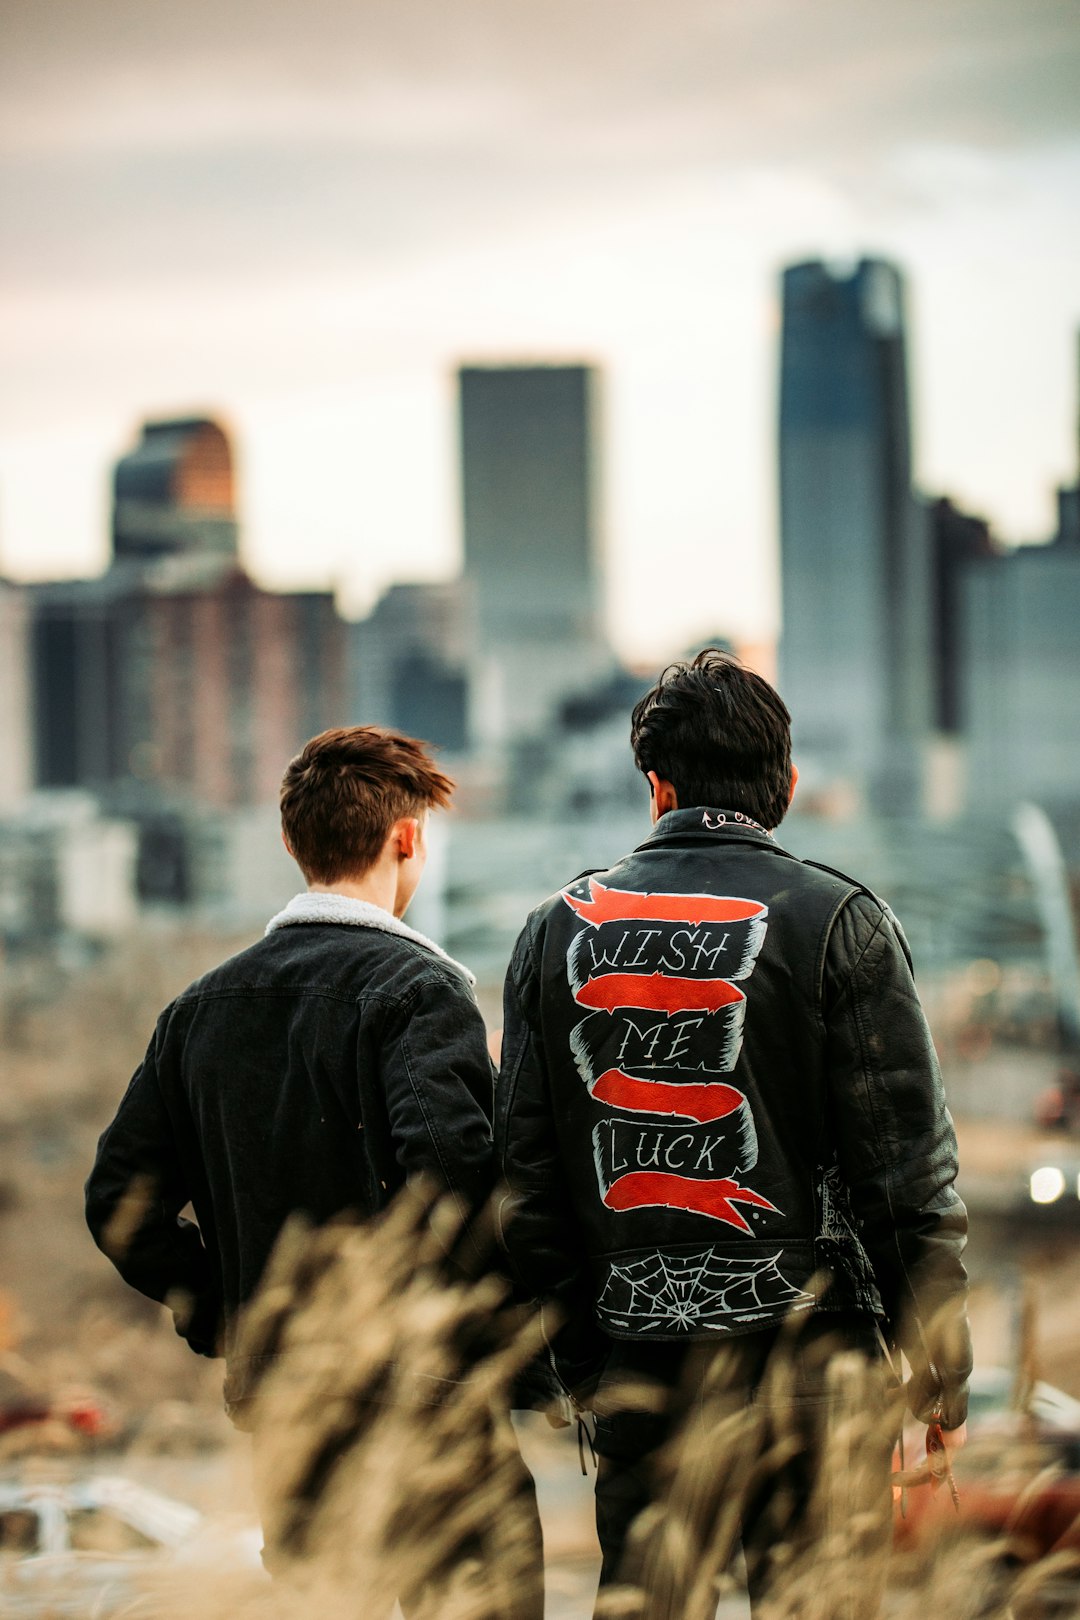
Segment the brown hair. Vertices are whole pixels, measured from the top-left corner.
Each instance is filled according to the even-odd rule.
[[[309,740],[287,767],[279,794],[283,832],[306,880],[327,884],[364,873],[375,863],[396,820],[421,814],[426,807],[447,807],[454,787],[453,780],[437,768],[421,742],[397,732],[372,725],[328,730]]]

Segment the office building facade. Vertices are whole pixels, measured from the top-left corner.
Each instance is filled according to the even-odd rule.
[[[904,291],[899,271],[884,261],[863,259],[849,275],[812,261],[784,271],[779,437],[782,582],[781,688],[793,711],[796,745],[812,780],[846,780],[865,790],[871,803],[884,810],[915,809],[921,793],[922,752],[931,721],[929,553],[925,511],[913,498],[905,344]]]
[[[985,520],[962,511],[944,496],[930,503],[927,510],[932,572],[932,644],[934,697],[933,716],[936,730],[950,736],[960,735],[964,728],[962,594],[964,581],[971,566],[996,559],[1000,551]]]
[[[460,435],[465,578],[472,614],[471,725],[476,742],[496,745],[545,726],[561,699],[590,684],[611,662],[600,627],[598,374],[585,365],[463,367],[459,374]]]
[[[361,723],[386,725],[456,753],[466,750],[468,742],[468,710],[469,620],[464,583],[456,581],[393,584],[381,597],[368,617],[350,627],[350,710]]]
[[[1080,634],[1080,544],[1060,539],[1051,544],[1022,546],[1008,556],[966,569],[962,595],[964,647],[963,684],[964,717],[968,737],[970,798],[974,810],[1002,810],[1021,799],[1033,799],[1048,808],[1075,808],[1080,800],[1076,765],[1080,755]]]
[[[115,562],[150,562],[166,556],[236,559],[238,538],[233,459],[229,437],[221,424],[205,417],[150,421],[142,426],[138,444],[116,464],[113,480],[112,537]]]

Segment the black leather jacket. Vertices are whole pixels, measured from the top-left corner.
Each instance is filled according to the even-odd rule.
[[[466,972],[402,923],[359,924],[360,910],[346,922],[297,920],[320,912],[300,896],[262,940],[197,981],[162,1013],[150,1045],[101,1141],[86,1190],[87,1221],[95,1238],[129,1284],[158,1301],[184,1301],[177,1328],[202,1354],[226,1349],[226,1400],[243,1401],[253,1388],[253,1372],[232,1353],[237,1311],[253,1295],[284,1220],[297,1211],[317,1224],[344,1213],[366,1218],[384,1207],[409,1175],[421,1173],[451,1189],[467,1208],[488,1197],[492,1180],[491,1116],[493,1076],[484,1027]],[[199,1225],[177,1218],[190,1199]]]
[[[971,1351],[964,1312],[966,1213],[954,1189],[956,1145],[931,1038],[915,989],[906,941],[887,907],[858,882],[790,856],[764,831],[721,811],[697,808],[665,814],[645,843],[610,870],[581,877],[533,912],[517,944],[506,983],[503,1068],[496,1095],[496,1150],[507,1187],[501,1225],[512,1265],[531,1293],[557,1301],[568,1322],[556,1344],[571,1387],[610,1339],[711,1339],[773,1327],[791,1311],[811,1308],[823,1273],[832,1279],[818,1308],[880,1319],[907,1352],[917,1375],[913,1406],[924,1416],[940,1396],[949,1427],[963,1421]]]

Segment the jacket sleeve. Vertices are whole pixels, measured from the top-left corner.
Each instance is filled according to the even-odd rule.
[[[482,1015],[465,982],[446,976],[426,976],[388,1018],[383,1029],[379,1065],[392,1143],[398,1164],[408,1178],[425,1174],[455,1195],[464,1213],[471,1213],[489,1196],[494,1179],[491,1129],[494,1077]]]
[[[872,1263],[887,1315],[913,1371],[909,1400],[916,1415],[927,1420],[940,1400],[946,1427],[958,1427],[966,1416],[971,1347],[966,1311],[967,1278],[962,1258],[967,1229],[966,1211],[953,1186],[957,1172],[956,1140],[932,1040],[916,990],[906,940],[891,913],[871,896],[860,892],[842,909],[833,927],[826,951],[822,1008],[827,1038],[827,1085],[841,1173],[847,1185],[862,1242]]]
[[[610,1348],[610,1342],[595,1322],[592,1281],[586,1259],[586,1245],[573,1215],[573,1205],[564,1174],[540,1025],[534,918],[519,938],[505,982],[502,1063],[496,1091],[495,1122],[496,1157],[503,1184],[498,1210],[498,1233],[514,1277],[529,1298],[551,1306],[544,1323],[560,1380],[571,1393],[588,1396]]]
[[[85,1189],[87,1222],[95,1241],[128,1284],[150,1298],[171,1306],[177,1330],[197,1353],[214,1356],[221,1316],[220,1292],[197,1225],[178,1216],[191,1196],[176,1148],[173,1129],[161,1089],[158,1066],[169,1013],[163,1014],[142,1062],[134,1073],[114,1118],[99,1140],[96,1159]]]

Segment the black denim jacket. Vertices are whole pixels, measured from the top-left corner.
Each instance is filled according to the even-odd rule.
[[[162,1013],[147,1051],[98,1147],[86,1190],[86,1213],[92,1235],[129,1284],[155,1300],[177,1304],[177,1328],[201,1354],[227,1353],[226,1398],[241,1401],[249,1392],[249,1371],[231,1353],[239,1308],[253,1295],[282,1223],[296,1211],[317,1224],[344,1213],[363,1218],[383,1209],[408,1176],[424,1172],[473,1208],[489,1194],[492,1176],[491,1117],[493,1072],[469,974],[413,931],[371,906],[318,904],[329,897],[300,896],[270,927],[265,938],[196,981]],[[178,1218],[190,1200],[198,1225]]]
[[[966,1212],[954,1189],[956,1146],[931,1039],[915,988],[906,942],[888,908],[856,881],[789,856],[765,831],[721,811],[694,809],[665,814],[645,843],[610,870],[580,877],[533,913],[517,944],[505,989],[503,1068],[496,1093],[496,1152],[507,1187],[500,1224],[512,1266],[533,1295],[555,1302],[566,1324],[557,1343],[568,1384],[583,1378],[610,1339],[707,1340],[774,1327],[791,1312],[814,1308],[878,1318],[907,1351],[919,1378],[914,1404],[924,1411],[940,1396],[953,1425],[962,1421],[971,1353],[964,1312]],[[933,1326],[944,1312],[950,1331],[940,1335]]]

